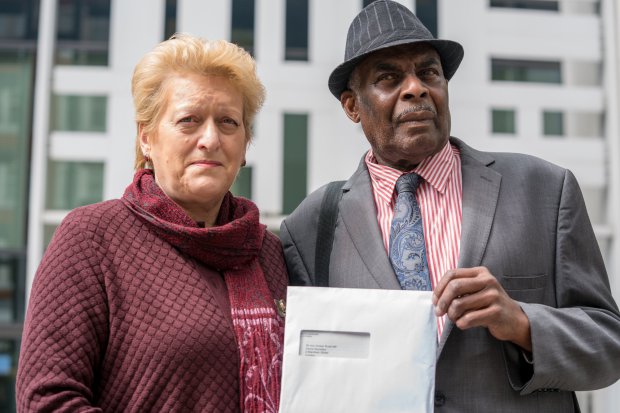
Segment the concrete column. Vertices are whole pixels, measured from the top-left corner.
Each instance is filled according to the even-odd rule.
[[[28,232],[26,290],[26,302],[27,302],[35,273],[42,255],[43,233],[43,222],[42,218],[45,206],[45,193],[49,128],[50,101],[55,48],[57,0],[41,0],[39,15],[39,24],[34,102],[33,129],[30,181]]]

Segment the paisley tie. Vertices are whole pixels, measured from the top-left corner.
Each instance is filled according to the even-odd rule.
[[[396,183],[397,197],[394,209],[394,217],[391,225],[389,247],[389,257],[395,272],[403,290],[431,290],[430,274],[428,268],[422,221],[419,207],[415,195],[416,190],[421,180],[420,176],[414,173],[410,173],[401,176]]]

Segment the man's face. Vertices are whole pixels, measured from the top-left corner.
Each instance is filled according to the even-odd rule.
[[[367,138],[379,163],[404,171],[412,169],[425,158],[440,151],[447,142],[450,132],[450,119],[448,91],[448,83],[444,76],[439,55],[432,46],[422,43],[387,48],[373,53],[356,66],[352,74],[350,84],[351,89],[342,93],[341,102],[346,113],[355,122],[360,122]]]

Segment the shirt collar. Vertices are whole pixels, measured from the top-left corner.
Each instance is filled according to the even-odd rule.
[[[433,189],[444,195],[450,177],[457,164],[455,157],[459,152],[448,142],[439,152],[426,158],[412,170],[404,172],[378,163],[372,149],[368,151],[365,160],[375,191],[382,200],[388,204],[392,202],[394,189],[397,180],[402,174],[414,172],[421,176]]]

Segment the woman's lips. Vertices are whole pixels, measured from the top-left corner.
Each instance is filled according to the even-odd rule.
[[[222,166],[222,163],[217,161],[207,160],[198,160],[200,161],[195,161],[190,164],[193,165],[204,167],[215,167]]]

